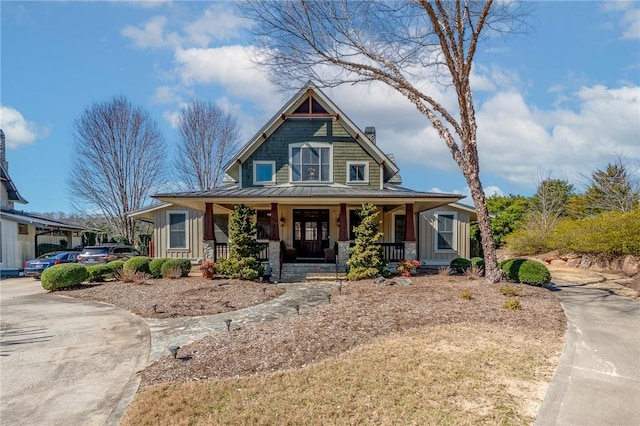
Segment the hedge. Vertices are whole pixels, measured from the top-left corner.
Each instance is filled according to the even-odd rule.
[[[88,271],[81,265],[74,263],[66,263],[50,267],[44,270],[41,276],[41,284],[44,289],[51,291],[53,291],[67,287],[78,285],[88,279]]]
[[[113,269],[107,264],[100,264],[96,265],[91,265],[86,268],[88,275],[87,281],[92,282],[101,282],[113,277]]]
[[[519,258],[515,258],[504,261],[499,264],[499,268],[505,272],[509,280],[532,285],[543,286],[551,282],[551,274],[545,265],[533,260]]]

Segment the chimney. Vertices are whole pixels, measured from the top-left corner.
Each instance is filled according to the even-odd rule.
[[[7,173],[8,173],[8,164],[6,160],[6,150],[5,135],[2,129],[0,129],[0,162],[4,168]]]
[[[376,131],[375,127],[366,127],[364,132],[367,137],[371,140],[373,144],[376,144]]]

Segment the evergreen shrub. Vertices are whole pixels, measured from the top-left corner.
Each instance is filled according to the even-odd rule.
[[[95,265],[91,265],[86,268],[88,275],[87,281],[92,282],[102,282],[109,278],[113,277],[114,270],[112,268],[109,264],[99,264]]]
[[[463,258],[455,258],[450,262],[450,266],[454,271],[458,273],[462,273],[470,267],[471,267],[472,263],[469,259]]]
[[[149,264],[149,271],[151,275],[155,278],[159,278],[163,276],[161,270],[162,266],[165,262],[169,260],[168,258],[156,258],[152,260],[151,260]]]
[[[41,284],[44,289],[52,291],[72,286],[78,285],[88,279],[88,272],[83,266],[76,263],[66,263],[53,266],[46,269],[42,272],[41,279]]]
[[[388,264],[384,259],[382,247],[376,243],[383,236],[379,230],[380,222],[377,217],[379,213],[373,204],[369,203],[363,205],[361,209],[357,213],[361,220],[360,225],[354,228],[355,238],[355,245],[349,248],[350,256],[347,262],[349,269],[347,276],[349,280],[356,280],[379,277],[384,275]]]
[[[168,273],[171,269],[176,267],[180,268],[182,277],[186,277],[190,272],[192,267],[190,259],[168,259],[163,263],[161,267],[161,271],[162,277],[168,278],[170,274]]]
[[[143,256],[135,256],[125,261],[123,268],[125,270],[130,270],[144,273],[149,274],[150,272],[149,265],[150,261],[151,261],[149,257]]]
[[[514,281],[527,284],[539,286],[544,286],[551,282],[551,275],[546,266],[536,261],[519,258],[515,258],[504,261],[499,264],[499,268],[505,272],[508,279]]]
[[[484,264],[484,259],[481,257],[473,257],[470,259],[471,265],[472,266],[478,267],[480,268],[484,268],[485,262]]]

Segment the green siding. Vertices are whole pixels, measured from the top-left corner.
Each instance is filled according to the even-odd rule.
[[[346,184],[346,161],[369,161],[369,187],[378,188],[380,180],[380,171],[378,163],[352,138],[338,121],[329,118],[327,119],[289,118],[271,135],[261,144],[242,166],[242,177],[243,187],[253,187],[253,161],[276,161],[276,184],[289,183],[289,145],[304,142],[318,142],[331,143],[333,147],[333,183]]]

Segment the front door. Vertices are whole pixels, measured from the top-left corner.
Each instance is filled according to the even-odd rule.
[[[329,209],[293,209],[294,227],[294,247],[296,250],[298,258],[324,258],[324,249],[329,247]]]

